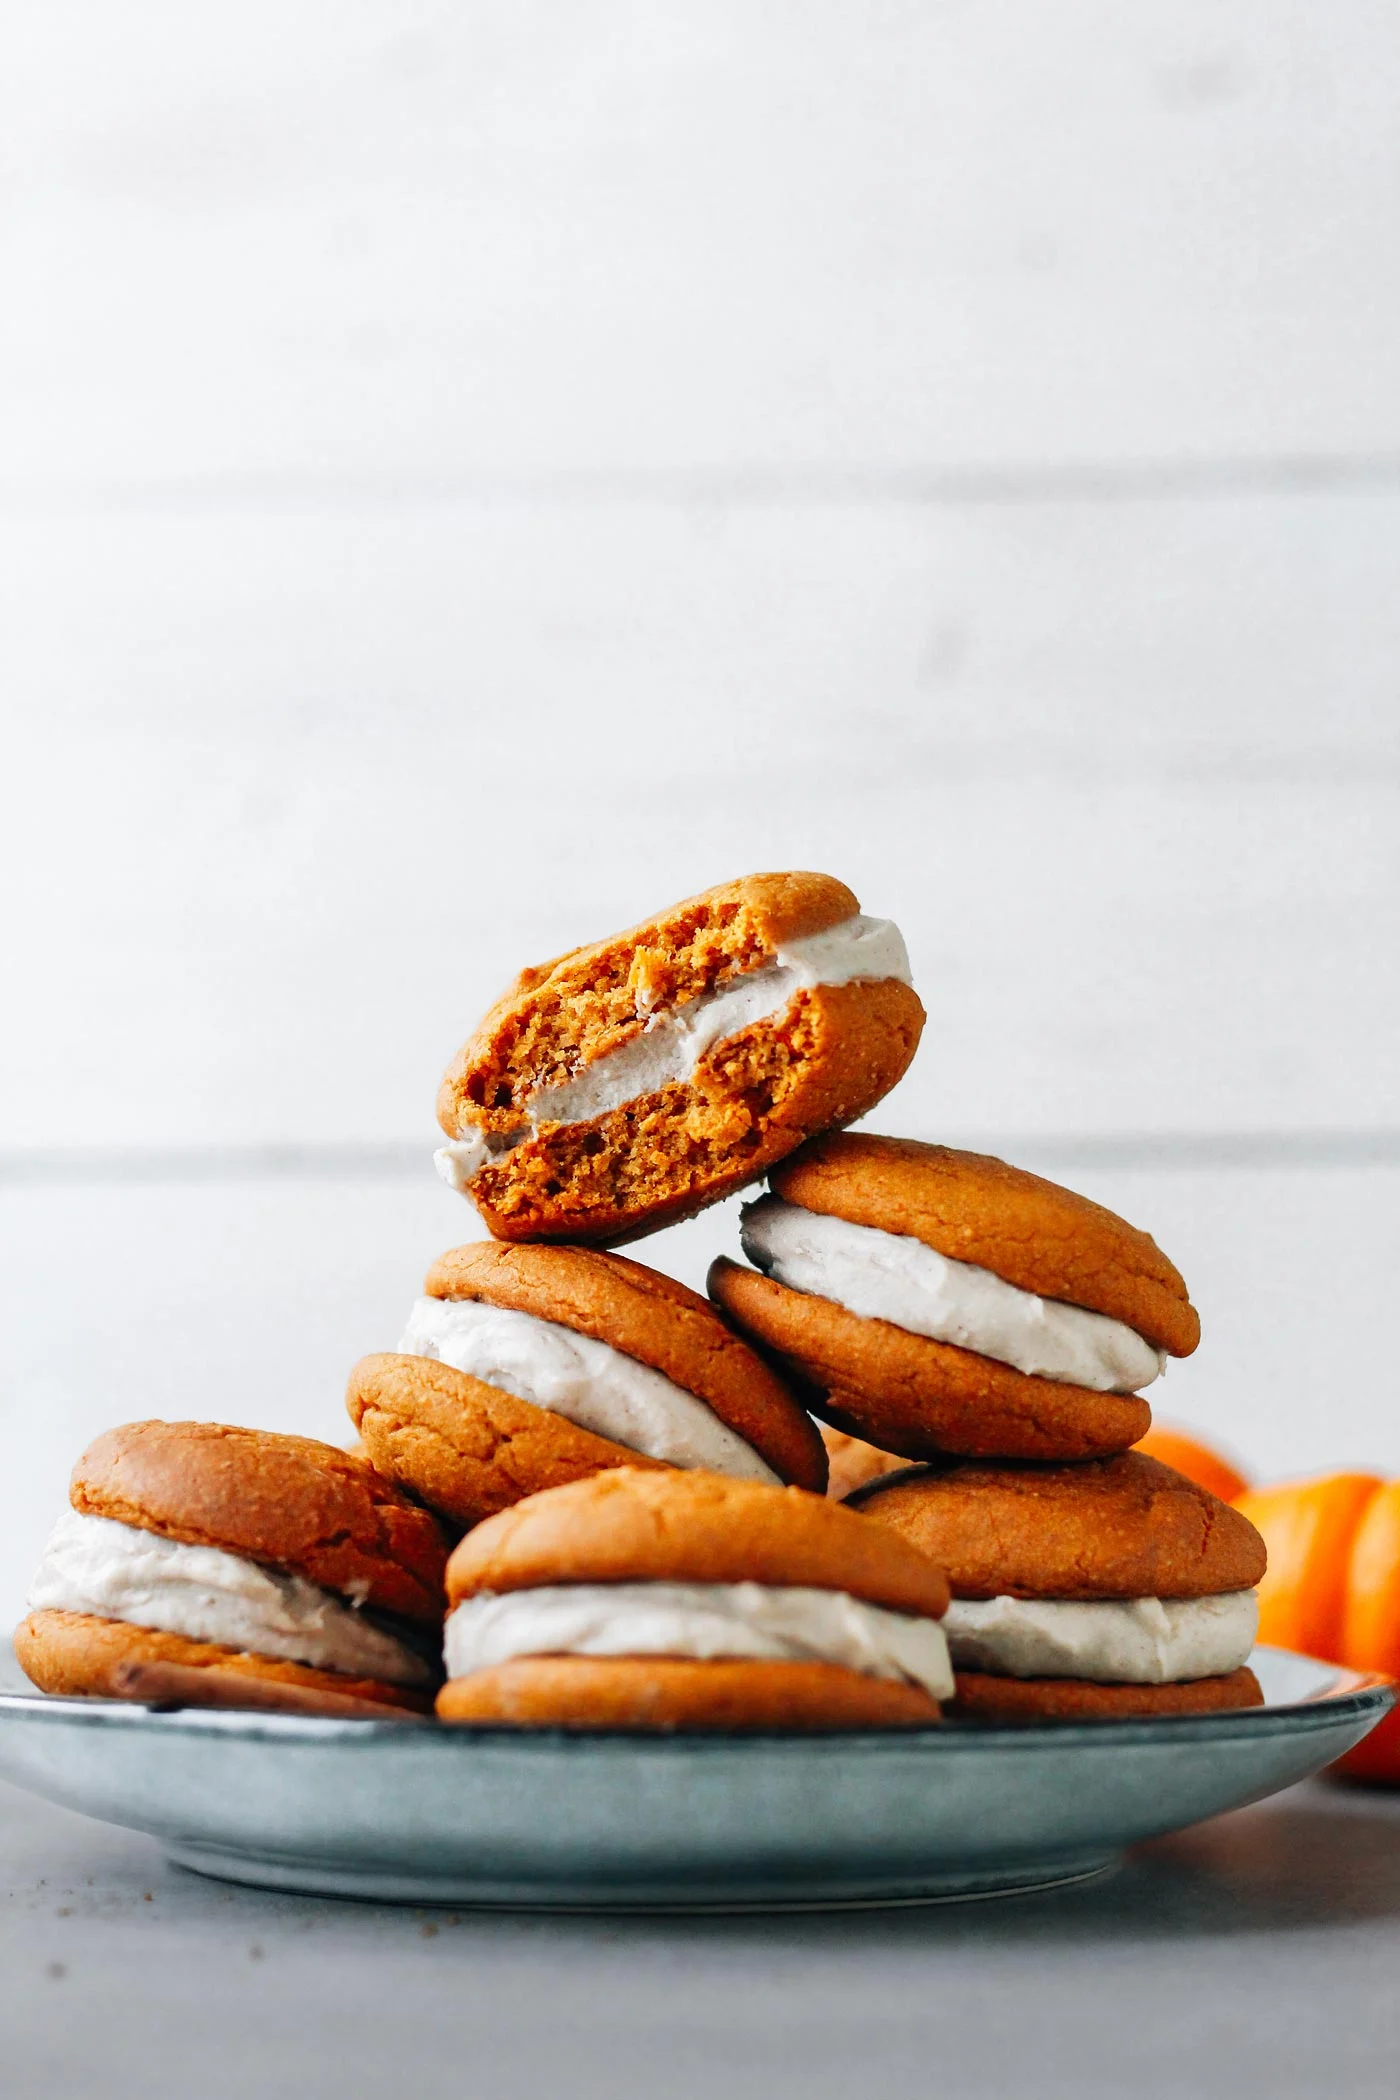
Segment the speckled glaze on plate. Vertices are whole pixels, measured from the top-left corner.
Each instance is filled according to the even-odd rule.
[[[924,1902],[1042,1888],[1103,1872],[1126,1846],[1263,1797],[1320,1769],[1358,1741],[1392,1704],[1391,1683],[1271,1649],[1253,1658],[1268,1702],[1258,1710],[1052,1727],[936,1729],[882,1734],[711,1736],[578,1735],[184,1710],[0,1693],[0,1776],[81,1813],[154,1835],[178,1864],[227,1880],[279,1889],[420,1903],[559,1909],[742,1910]]]

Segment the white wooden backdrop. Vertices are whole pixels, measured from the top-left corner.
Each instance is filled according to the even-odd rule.
[[[235,11],[56,0],[7,12],[0,77],[0,852],[7,1020],[0,1032],[0,1396],[13,1460],[0,1483],[0,1611],[14,1609],[76,1448],[106,1422],[146,1412],[218,1415],[339,1434],[338,1387],[357,1352],[389,1344],[425,1259],[475,1222],[426,1172],[437,1071],[515,966],[753,866],[827,866],[906,927],[931,1020],[918,1068],[876,1119],[885,1127],[994,1144],[1123,1206],[1179,1259],[1206,1314],[1207,1343],[1162,1397],[1270,1471],[1365,1459],[1400,1470],[1392,1328],[1400,1244],[1400,126],[1400,14],[1376,0],[1065,0],[867,0],[867,5],[377,0]],[[693,1278],[733,1226],[721,1215],[653,1243],[655,1260]]]

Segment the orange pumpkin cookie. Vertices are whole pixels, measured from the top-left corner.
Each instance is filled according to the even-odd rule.
[[[627,931],[523,972],[454,1059],[440,1090],[437,1115],[449,1142],[438,1154],[439,1171],[474,1202],[492,1234],[506,1240],[567,1239],[615,1244],[686,1216],[755,1179],[810,1135],[862,1116],[901,1077],[915,1052],[924,1018],[898,932],[887,922],[862,918],[851,890],[825,874],[755,875],[702,893]]]
[[[588,1728],[862,1727],[931,1722],[952,1682],[938,1620],[948,1601],[942,1573],[903,1540],[837,1504],[806,1493],[694,1472],[624,1469],[541,1493],[484,1522],[462,1540],[449,1562],[448,1678],[437,1707],[443,1719]]]
[[[837,1131],[814,1139],[770,1172],[771,1194],[745,1209],[741,1231],[751,1270],[721,1258],[710,1271],[709,1292],[735,1322],[787,1366],[819,1413],[837,1427],[910,1459],[952,1455],[1078,1460],[1124,1451],[1146,1432],[1152,1416],[1138,1389],[1159,1376],[1165,1354],[1188,1354],[1199,1338],[1199,1323],[1179,1275],[1147,1236],[1081,1196],[997,1160],[906,1140]]]
[[[60,1518],[30,1589],[30,1614],[16,1636],[17,1653],[29,1676],[45,1690],[214,1704],[247,1703],[343,1713],[354,1708],[428,1711],[440,1673],[437,1661],[447,1543],[435,1521],[359,1458],[309,1439],[211,1424],[145,1422],[108,1432],[90,1447],[73,1471],[70,1509]]]
[[[687,1454],[711,1470],[727,1471],[723,1438],[700,1441],[705,1426],[687,1402],[697,1402],[784,1482],[821,1492],[827,1479],[823,1447],[816,1427],[787,1384],[721,1319],[709,1301],[680,1283],[625,1256],[585,1247],[505,1245],[483,1241],[454,1248],[432,1265],[425,1282],[427,1330],[457,1319],[446,1307],[491,1308],[516,1315],[515,1322],[488,1321],[493,1335],[504,1325],[516,1342],[511,1362],[518,1373],[532,1337],[524,1322],[543,1323],[598,1344],[626,1360],[620,1368],[603,1362],[596,1392],[610,1373],[638,1364],[680,1392],[674,1411],[691,1425]],[[627,1446],[629,1423],[623,1408],[606,1409],[608,1434]],[[585,1372],[596,1358],[586,1349],[580,1353]],[[641,1444],[647,1456],[665,1456],[667,1452]],[[480,1326],[478,1313],[467,1313],[468,1328]]]
[[[684,1286],[623,1256],[592,1248],[481,1242],[453,1249],[433,1264],[396,1353],[366,1358],[351,1374],[347,1405],[373,1461],[384,1473],[459,1526],[468,1526],[530,1494],[618,1465],[672,1465],[823,1490],[828,1468],[817,1427],[782,1379],[729,1329],[710,1303]]]
[[[1241,1514],[1155,1460],[1132,1452],[1078,1465],[964,1463],[914,1467],[857,1490],[850,1503],[931,1555],[948,1573],[954,1598],[944,1621],[957,1680],[957,1712],[976,1719],[1044,1721],[1202,1710],[1260,1702],[1259,1688],[1247,1666],[1258,1626],[1257,1585],[1266,1568],[1263,1541]]]

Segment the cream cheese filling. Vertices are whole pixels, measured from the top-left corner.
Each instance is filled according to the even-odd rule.
[[[983,1267],[948,1258],[914,1238],[819,1214],[769,1194],[743,1209],[740,1231],[745,1253],[755,1266],[790,1288],[826,1298],[863,1317],[885,1320],[913,1333],[968,1349],[1029,1374],[1098,1391],[1135,1393],[1155,1380],[1165,1367],[1165,1355],[1120,1321],[1020,1289]]]
[[[1258,1628],[1257,1591],[1247,1590],[1197,1598],[1075,1601],[997,1597],[987,1600],[953,1599],[943,1623],[954,1668],[1022,1678],[1073,1678],[1105,1683],[1162,1684],[1227,1674],[1245,1664],[1253,1648]]]
[[[781,1014],[799,991],[821,985],[892,979],[910,983],[911,973],[905,942],[893,922],[857,915],[817,934],[779,947],[771,961],[735,978],[718,989],[677,1006],[650,1012],[642,1032],[622,1047],[592,1061],[563,1083],[538,1090],[524,1105],[520,1129],[494,1133],[468,1129],[434,1152],[435,1165],[443,1179],[464,1194],[485,1165],[536,1134],[541,1126],[577,1123],[599,1117],[672,1083],[687,1081],[709,1049],[755,1024]]]
[[[828,1662],[870,1677],[915,1683],[936,1699],[950,1698],[953,1688],[946,1641],[938,1620],[886,1611],[839,1591],[742,1583],[730,1585],[646,1582],[547,1586],[471,1597],[450,1614],[445,1629],[445,1661],[449,1677],[458,1677],[529,1655],[640,1656]]]
[[[185,1544],[106,1518],[69,1510],[58,1518],[28,1592],[29,1610],[58,1610],[89,1615],[352,1676],[403,1685],[428,1685],[435,1675],[425,1659],[362,1613],[354,1604],[298,1576],[269,1569],[218,1548]]]
[[[422,1297],[414,1304],[399,1352],[437,1359],[630,1449],[674,1466],[702,1469],[774,1485],[779,1478],[755,1450],[702,1400],[652,1368],[594,1338],[530,1314],[474,1301]]]

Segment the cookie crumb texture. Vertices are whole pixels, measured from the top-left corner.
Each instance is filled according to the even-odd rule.
[[[546,1125],[483,1167],[470,1193],[490,1231],[500,1239],[579,1237],[615,1243],[690,1214],[756,1179],[810,1136],[863,1115],[897,1082],[913,1058],[925,1016],[916,992],[896,979],[800,990],[781,1015],[759,1022],[714,1046],[691,1075],[583,1123]],[[506,1139],[519,1134],[537,1092],[560,1085],[641,1035],[651,1014],[708,994],[772,959],[775,949],[855,916],[858,902],[845,886],[822,874],[756,876],[706,893],[630,932],[522,974],[454,1060],[439,1091],[438,1120],[452,1138],[477,1130]]]
[[[813,1133],[858,1118],[874,1106],[905,1072],[919,1040],[925,1014],[915,992],[895,979],[800,990],[782,1016],[760,1023],[714,1047],[686,1082],[674,1082],[589,1122],[548,1127],[483,1168],[472,1185],[472,1198],[492,1234],[501,1239],[579,1237],[616,1244],[687,1216],[753,1182]]]
[[[449,1682],[438,1696],[437,1715],[449,1722],[586,1730],[629,1729],[652,1732],[685,1729],[828,1729],[934,1725],[940,1718],[940,1707],[922,1688],[898,1681],[872,1679],[833,1664],[649,1658],[530,1657],[517,1659]]]
[[[707,995],[762,963],[780,944],[815,933],[858,913],[858,901],[846,885],[820,874],[792,873],[748,877],[704,892],[623,933],[522,971],[465,1045],[444,1079],[439,1105],[442,1128],[455,1136],[462,1111],[476,1128],[507,1130],[532,1093],[568,1081],[579,1065],[620,1049],[642,1032],[651,1013]]]
[[[16,1656],[27,1676],[44,1692],[58,1696],[124,1697],[119,1672],[128,1663],[171,1664],[178,1668],[258,1681],[259,1685],[286,1686],[305,1694],[328,1693],[327,1711],[339,1712],[336,1701],[351,1698],[402,1713],[429,1713],[432,1709],[431,1693],[316,1669],[300,1664],[84,1614],[49,1609],[30,1614],[17,1629],[14,1640]],[[298,1702],[300,1710],[307,1710],[305,1698]]]

